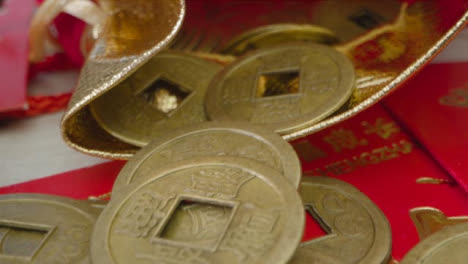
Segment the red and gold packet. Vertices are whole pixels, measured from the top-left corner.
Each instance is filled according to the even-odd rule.
[[[219,0],[187,0],[184,22],[175,39],[174,44],[178,49],[201,54],[222,52],[225,45],[239,34],[263,25],[288,23],[317,25],[334,31],[342,42],[336,48],[351,58],[358,72],[358,91],[353,96],[352,102],[335,115],[310,126],[286,135],[287,140],[298,139],[343,121],[374,105],[389,93],[396,89],[424,67],[431,59],[449,43],[468,21],[468,3],[464,0],[456,0],[449,3],[441,0],[420,1],[389,0],[385,1],[359,0],[314,1],[306,0],[291,1],[285,0],[257,1]],[[102,129],[90,113],[89,105],[101,95],[115,87],[146,62],[160,46],[150,41],[147,47],[134,50],[128,49],[120,54],[111,47],[126,47],[124,39],[111,37],[119,34],[110,27],[108,31],[104,31],[93,48],[96,52],[106,49],[109,53],[107,59],[95,57],[100,63],[95,63],[89,57],[85,64],[77,87],[62,121],[61,128],[65,142],[75,149],[90,155],[113,159],[129,159],[137,151],[136,147],[120,141]],[[134,25],[137,31],[153,26],[145,26],[147,22],[143,19]],[[116,58],[127,63],[114,69]],[[330,8],[329,3],[339,4],[339,8]],[[141,4],[134,4],[141,11]],[[129,58],[127,51],[133,54]],[[157,45],[151,48],[151,43]],[[110,67],[106,70],[104,64]]]
[[[419,235],[410,216],[410,210],[421,207],[435,207],[449,216],[457,216],[468,215],[468,198],[463,191],[450,177],[425,151],[391,116],[381,105],[377,105],[351,119],[303,139],[298,140],[292,143],[301,159],[305,177],[322,176],[334,177],[352,184],[368,196],[378,205],[388,218],[392,228],[393,236],[393,255],[398,261],[415,245],[419,242]],[[306,237],[317,237],[320,233],[314,226],[309,224],[306,233]]]
[[[34,9],[36,5],[34,0],[28,0],[26,1],[0,1],[0,69],[1,75],[0,102],[0,112],[23,109],[27,107],[26,99],[27,87],[28,57],[28,44],[29,24],[33,14]]]
[[[384,102],[395,118],[399,120],[424,147],[467,193],[468,191],[468,164],[466,160],[468,152],[468,63],[457,63],[455,64],[436,64],[428,66],[423,72],[412,80],[404,87],[387,98]]]

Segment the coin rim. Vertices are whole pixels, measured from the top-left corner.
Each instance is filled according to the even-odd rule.
[[[452,226],[448,226],[430,236],[419,243],[408,252],[400,263],[401,264],[417,264],[421,263],[426,260],[426,257],[430,254],[448,241],[460,237],[464,236],[468,236],[468,223],[462,223]],[[451,263],[448,259],[446,263]]]
[[[118,175],[114,184],[113,193],[120,188],[133,182],[127,183],[140,168],[143,163],[159,150],[163,147],[171,146],[172,142],[199,132],[214,130],[218,130],[234,133],[233,131],[246,136],[254,138],[270,146],[274,152],[278,155],[283,170],[282,174],[298,189],[302,173],[302,168],[299,158],[291,145],[278,135],[263,128],[249,123],[241,122],[218,122],[214,121],[196,124],[190,126],[182,127],[173,131],[169,131],[162,137],[156,138],[146,146],[136,153],[131,160],[127,162]]]
[[[354,186],[344,181],[333,178],[318,176],[311,177],[303,177],[300,188],[301,198],[302,199],[303,188],[311,188],[312,192],[314,187],[318,185],[335,191],[350,199],[354,200],[366,210],[371,219],[374,224],[373,228],[375,232],[374,235],[374,242],[367,252],[367,254],[357,263],[362,264],[377,264],[375,263],[385,264],[390,261],[392,250],[392,232],[390,224],[386,216],[376,204],[366,195]],[[307,247],[307,242],[303,242],[300,247]],[[308,202],[303,201],[305,205]]]
[[[294,133],[310,126],[328,117],[343,106],[349,99],[352,96],[355,85],[355,73],[353,63],[343,54],[334,49],[327,46],[313,43],[294,43],[265,48],[257,50],[247,53],[231,64],[227,66],[213,78],[206,93],[205,104],[206,113],[209,119],[215,121],[239,121],[250,122],[247,120],[239,120],[230,116],[225,110],[219,99],[219,95],[222,91],[225,78],[242,66],[243,63],[247,63],[265,55],[272,53],[280,53],[286,50],[309,49],[314,49],[320,51],[324,54],[333,59],[332,61],[338,66],[341,75],[340,84],[336,90],[338,91],[343,90],[342,97],[337,96],[333,97],[336,101],[332,107],[327,107],[328,104],[324,104],[320,107],[324,109],[321,114],[315,115],[311,118],[307,115],[303,115],[296,119],[268,124],[264,124],[252,123],[263,126],[282,135]]]
[[[45,206],[59,206],[68,209],[67,212],[73,212],[80,215],[89,220],[89,225],[91,228],[89,231],[89,237],[91,237],[95,224],[101,214],[101,210],[92,206],[91,203],[86,203],[86,200],[75,200],[70,198],[58,196],[42,194],[18,193],[14,194],[0,195],[0,209],[2,204],[28,202],[35,204],[41,204]],[[90,262],[90,254],[91,250],[89,247],[91,241],[89,240],[88,246],[83,246],[83,249],[88,249],[88,254],[84,254],[78,263],[86,263]],[[47,247],[47,242],[40,250],[36,252],[35,257],[40,256],[41,249]],[[73,219],[73,216],[69,217],[64,217],[60,221],[67,221],[67,219]],[[33,219],[34,214],[25,214]],[[55,218],[52,214],[50,218]],[[38,223],[43,225],[48,223]],[[21,210],[20,205],[17,209]],[[51,235],[55,234],[54,230]],[[59,241],[55,241],[55,243],[59,243]],[[18,221],[19,216],[15,221]]]
[[[222,48],[220,52],[222,54],[237,54],[236,50],[237,50],[239,46],[257,39],[258,38],[262,40],[266,38],[270,37],[271,34],[286,33],[289,31],[300,32],[303,34],[319,34],[333,40],[338,44],[339,40],[335,33],[327,28],[316,25],[307,24],[281,23],[279,24],[274,24],[266,25],[254,28],[234,37],[231,41]],[[245,49],[240,54],[246,54]]]
[[[91,237],[91,247],[90,256],[93,263],[107,264],[116,263],[111,255],[109,241],[111,223],[119,213],[123,205],[134,195],[140,190],[150,184],[162,177],[175,172],[194,167],[216,165],[224,165],[228,164],[232,167],[236,167],[246,169],[255,175],[272,188],[279,194],[283,196],[285,214],[285,221],[284,228],[275,244],[269,253],[262,257],[256,264],[287,263],[294,253],[302,238],[305,224],[305,215],[303,206],[299,195],[292,185],[277,171],[253,160],[243,158],[231,157],[222,157],[216,156],[210,157],[196,158],[175,163],[159,169],[153,173],[153,177],[127,186],[114,195],[112,200],[102,213],[95,226],[94,232]]]

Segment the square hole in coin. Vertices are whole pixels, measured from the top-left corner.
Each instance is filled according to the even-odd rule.
[[[222,205],[208,202],[197,202],[184,199],[180,200],[176,208],[173,212],[159,236],[159,239],[164,239],[168,241],[190,245],[190,247],[202,248],[210,250],[215,250],[222,238],[232,218],[234,211],[234,206],[229,204]]]
[[[157,110],[167,115],[169,115],[175,111],[191,93],[178,85],[167,80],[163,79],[159,79],[154,82],[148,87],[140,94],[144,99],[147,102],[151,105]]]
[[[371,11],[365,8],[362,8],[357,12],[353,15],[352,15],[348,18],[358,26],[364,29],[369,29],[367,30],[373,29],[379,26],[386,21],[385,20],[384,18],[378,14]]]
[[[258,77],[256,93],[257,98],[280,96],[292,94],[296,94],[300,92],[300,71],[289,71],[285,72],[281,72],[269,73],[263,74]]]
[[[316,239],[322,237],[326,236],[331,233],[331,229],[322,221],[318,220],[320,219],[315,211],[312,206],[310,206],[306,205],[305,209],[306,211],[306,228],[304,233],[303,242],[311,241]]]
[[[27,227],[22,225],[0,223],[0,256],[4,256],[17,257],[31,259],[42,246],[42,245],[46,240],[50,232],[51,231],[44,228]]]

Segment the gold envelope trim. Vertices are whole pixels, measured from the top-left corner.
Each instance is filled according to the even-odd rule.
[[[369,108],[402,84],[409,79],[411,75],[419,71],[423,66],[427,64],[447,46],[468,23],[468,11],[466,11],[460,20],[449,30],[445,34],[442,38],[438,41],[423,55],[405,70],[397,76],[394,80],[372,96],[351,109],[341,114],[335,116],[310,127],[305,129],[303,129],[291,134],[283,136],[283,138],[289,141],[297,139],[313,133],[331,126],[352,117],[362,111]]]
[[[146,0],[132,1],[127,11],[132,13],[132,5],[144,4],[151,2],[161,7],[158,11],[161,16],[168,16],[157,19],[170,23],[159,27],[153,23],[152,18],[148,19],[147,27],[159,28],[161,31],[157,37],[152,39],[153,47],[138,54],[142,47],[129,45],[129,41],[124,34],[120,40],[120,34],[114,33],[119,37],[108,37],[110,31],[115,27],[122,31],[123,26],[119,24],[115,26],[110,23],[118,24],[114,21],[109,22],[112,18],[112,14],[118,17],[119,8],[114,6],[120,2],[123,6],[127,0],[102,0],[100,4],[106,13],[111,14],[107,20],[101,36],[97,41],[81,72],[78,85],[70,101],[68,109],[64,115],[61,124],[62,135],[67,143],[74,148],[85,153],[102,157],[118,159],[124,159],[130,157],[135,148],[127,144],[120,143],[105,134],[90,121],[85,121],[89,113],[85,110],[79,114],[89,103],[125,79],[172,41],[181,27],[185,13],[185,0]],[[90,146],[83,145],[76,135],[82,131],[82,121],[97,131],[96,135],[102,135],[93,140],[94,134],[87,134],[93,143],[98,143]],[[123,53],[128,53],[127,46],[136,47],[137,54],[126,56],[118,56]],[[106,148],[114,145],[118,152],[110,153]],[[118,50],[114,47],[119,44],[123,44]],[[92,150],[100,146],[104,150]],[[108,142],[94,142],[98,139]],[[109,52],[108,46],[115,52]]]
[[[131,74],[160,49],[156,48],[144,54],[119,60],[115,59],[98,61],[91,59],[85,64],[80,82],[88,83],[85,90],[80,84],[61,123],[63,137],[70,146],[84,153],[101,157],[113,159],[128,159],[139,149],[119,141],[103,131],[96,123],[86,107],[90,102],[113,87]],[[411,75],[417,72],[440,52],[464,27],[468,22],[468,11],[465,11],[461,18],[448,30],[442,33],[440,37],[429,42],[426,48],[416,53],[418,59],[411,59],[410,63],[401,63],[395,72],[395,78],[386,82],[381,89],[368,98],[351,106],[352,108],[323,121],[309,127],[284,136],[285,140],[292,140],[306,136],[331,126],[349,118],[370,107],[408,80]],[[367,68],[362,68],[367,72],[373,73],[375,69],[371,66]],[[119,71],[111,65],[117,63]],[[431,34],[430,30],[426,29],[427,33]],[[381,70],[376,67],[375,72]],[[95,73],[102,73],[102,77]],[[401,65],[410,65],[402,68]]]

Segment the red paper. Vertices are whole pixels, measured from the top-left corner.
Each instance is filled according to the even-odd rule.
[[[468,154],[468,63],[460,63],[456,64],[437,64],[428,66],[423,72],[385,100],[385,103],[394,114],[426,148],[445,170],[468,192],[468,164],[467,160]]]
[[[301,158],[305,176],[324,175],[340,179],[352,184],[364,193],[380,207],[389,220],[393,233],[393,256],[399,260],[415,245],[419,242],[418,235],[409,215],[410,209],[426,206],[438,208],[449,216],[468,215],[468,197],[458,185],[443,184],[437,185],[417,184],[416,179],[426,177],[448,181],[452,180],[415,141],[396,123],[382,106],[377,105],[353,118],[331,128],[317,133],[307,138],[296,141],[293,145]],[[305,237],[317,237],[314,230],[307,228]]]
[[[23,0],[19,1],[2,1],[3,5],[0,8],[0,81],[0,112],[22,109],[26,107],[27,76],[28,62],[28,42],[29,26],[35,6],[35,0]]]
[[[116,177],[125,163],[121,161],[114,161],[87,168],[66,172],[53,176],[28,182],[6,187],[0,188],[0,194],[21,193],[38,193],[62,196],[78,199],[87,199],[91,196],[99,196],[110,192]]]

